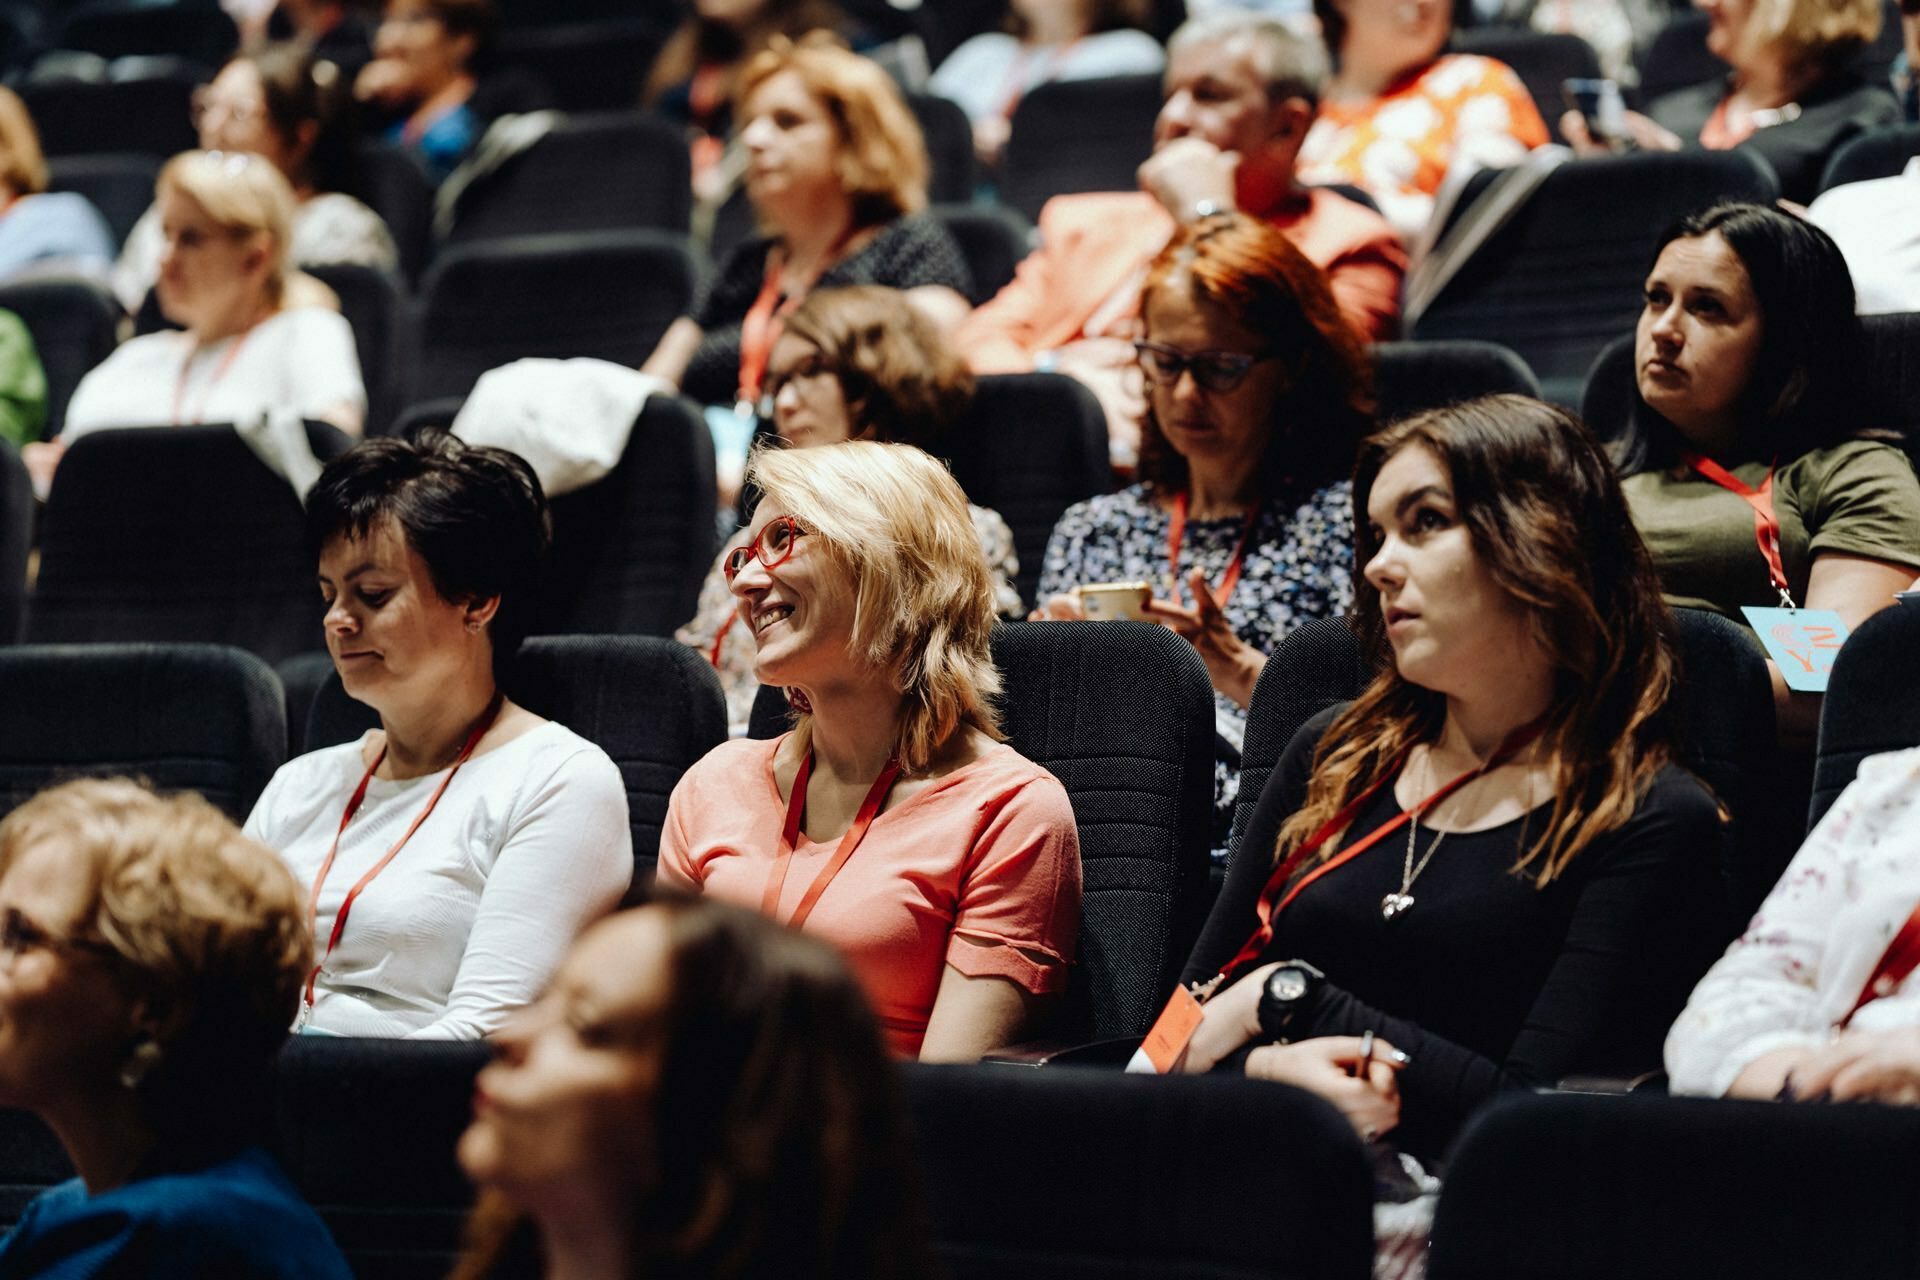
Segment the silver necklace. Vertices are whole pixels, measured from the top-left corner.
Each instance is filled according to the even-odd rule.
[[[1420,816],[1432,799],[1430,792],[1428,800],[1417,802],[1413,808],[1408,823],[1408,838],[1403,865],[1402,881],[1398,891],[1387,893],[1381,900],[1380,908],[1383,920],[1390,922],[1415,905],[1415,898],[1409,893],[1413,883],[1429,864],[1448,833],[1444,830],[1437,832],[1435,839],[1416,865],[1414,860]],[[1472,775],[1475,781],[1486,772],[1488,762],[1480,762]],[[1431,755],[1424,760],[1431,774]]]

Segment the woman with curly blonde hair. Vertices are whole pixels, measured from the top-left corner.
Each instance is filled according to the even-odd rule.
[[[798,713],[793,731],[772,742],[735,741],[714,750],[686,775],[672,797],[660,847],[660,883],[740,901],[839,945],[868,993],[896,1052],[929,1060],[965,1060],[1016,1040],[1042,999],[1063,990],[1081,903],[1078,844],[1072,811],[1060,782],[1004,744],[993,702],[1000,684],[988,645],[995,611],[988,570],[959,487],[941,464],[912,447],[852,441],[826,448],[762,451],[747,474],[764,492],[747,540],[725,561],[741,623],[754,638],[760,682],[785,687]]]
[[[300,889],[279,860],[196,795],[162,797],[129,780],[74,781],[41,793],[0,821],[0,1104],[33,1111],[54,1131],[80,1176],[37,1197],[0,1248],[0,1277],[127,1274],[163,1277],[242,1275],[270,1280],[344,1280],[350,1273],[323,1225],[257,1141],[271,1062],[287,1035],[312,951]]]

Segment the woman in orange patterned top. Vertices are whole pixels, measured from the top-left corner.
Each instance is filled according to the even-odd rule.
[[[1298,158],[1299,177],[1309,184],[1346,183],[1364,188],[1403,237],[1417,236],[1432,213],[1435,194],[1449,166],[1462,157],[1497,166],[1513,165],[1529,150],[1548,141],[1548,131],[1524,85],[1509,67],[1491,58],[1443,52],[1452,26],[1450,0],[1313,0],[1336,70]]]

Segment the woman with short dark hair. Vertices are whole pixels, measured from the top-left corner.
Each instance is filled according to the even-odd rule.
[[[488,50],[498,15],[490,0],[387,0],[383,19],[375,34],[374,57],[357,75],[354,87],[356,97],[392,118],[386,137],[413,152],[436,182],[444,180],[467,155],[485,128],[484,113],[475,106],[480,84],[477,67]]]
[[[632,850],[624,783],[599,747],[509,701],[497,682],[528,628],[526,609],[550,539],[545,498],[530,467],[510,453],[431,433],[415,441],[371,440],[330,463],[308,498],[307,533],[318,560],[327,645],[347,694],[379,711],[382,727],[359,740],[296,758],[278,771],[249,818],[248,832],[280,851],[309,891],[319,949],[302,1001],[301,1028],[357,1036],[479,1038],[539,993],[578,929],[614,905],[632,878]]]
[[[932,1269],[900,1087],[859,987],[833,948],[746,911],[708,899],[669,897],[598,924],[579,941],[547,994],[494,1037],[499,1057],[477,1079],[474,1121],[459,1144],[460,1162],[481,1187],[469,1252],[455,1280],[530,1273],[572,1277],[589,1258],[614,1263],[605,1274],[673,1280],[830,1276],[838,1280],[918,1280]]]
[[[54,786],[0,820],[0,1105],[30,1110],[53,1130],[79,1176],[36,1197],[0,1247],[0,1278],[253,1276],[257,1280],[345,1280],[349,1272],[325,1227],[259,1143],[264,1135],[272,1060],[284,1042],[313,953],[300,888],[278,860],[198,795],[161,796],[126,779],[85,779]]]

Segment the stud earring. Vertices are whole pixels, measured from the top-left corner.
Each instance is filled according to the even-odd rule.
[[[130,1090],[137,1089],[146,1077],[163,1058],[163,1051],[157,1042],[149,1037],[143,1037],[130,1053],[117,1078],[122,1086]]]

